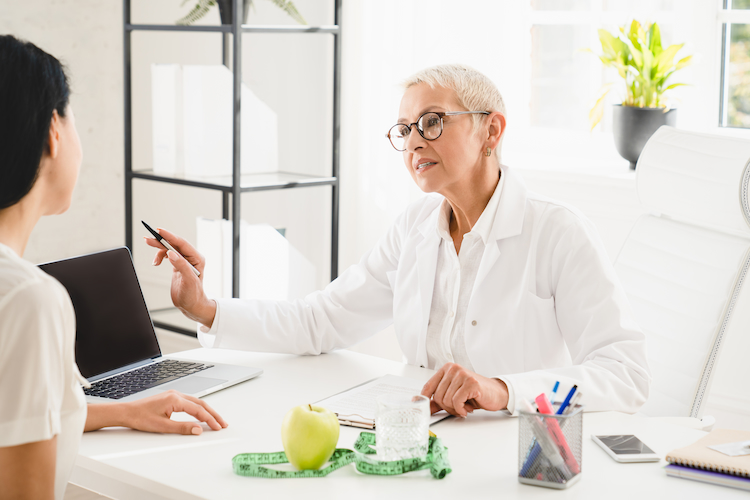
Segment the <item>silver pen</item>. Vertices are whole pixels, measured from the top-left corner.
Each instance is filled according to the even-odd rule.
[[[143,221],[141,221],[146,228],[154,237],[158,242],[164,246],[167,250],[172,251],[184,258],[177,250],[172,247],[172,245],[157,232],[151,228],[148,224]],[[188,263],[196,275],[196,276],[200,277],[200,273],[193,265],[188,262]]]

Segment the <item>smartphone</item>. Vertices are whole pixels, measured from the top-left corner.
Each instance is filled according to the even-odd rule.
[[[618,462],[630,463],[635,462],[656,462],[660,460],[659,456],[644,443],[634,435],[591,435],[592,439],[604,449],[611,458]]]

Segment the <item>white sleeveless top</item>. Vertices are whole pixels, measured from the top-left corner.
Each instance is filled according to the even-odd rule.
[[[55,498],[61,500],[73,468],[86,418],[86,403],[80,384],[85,382],[75,363],[74,351],[75,333],[75,315],[69,296],[61,284],[32,264],[22,259],[6,246],[0,243],[0,402],[0,448],[50,439],[57,435],[57,455],[55,481]]]

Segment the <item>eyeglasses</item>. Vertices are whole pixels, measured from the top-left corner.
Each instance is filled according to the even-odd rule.
[[[433,141],[437,139],[441,136],[443,129],[443,117],[448,116],[468,114],[481,114],[488,115],[492,113],[485,111],[460,111],[458,112],[427,112],[420,116],[416,122],[409,124],[397,124],[390,128],[386,136],[396,150],[401,152],[406,150],[405,143],[411,131],[412,126],[416,125],[417,130],[422,137],[426,140]]]

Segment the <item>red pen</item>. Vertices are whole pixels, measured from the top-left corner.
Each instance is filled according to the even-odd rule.
[[[559,448],[562,456],[571,472],[575,474],[580,473],[580,467],[572,452],[556,419],[552,418],[545,418],[546,425],[552,437]],[[540,413],[545,414],[554,414],[553,408],[545,393],[541,393],[535,400]]]

